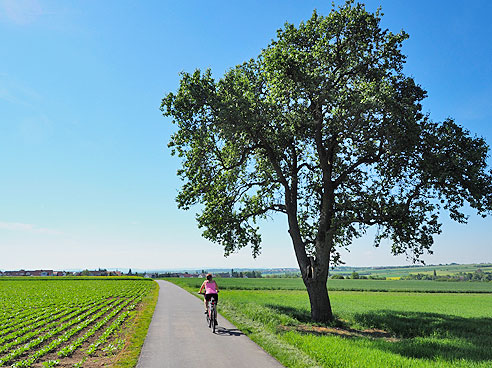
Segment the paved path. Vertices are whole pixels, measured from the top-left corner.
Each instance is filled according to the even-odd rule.
[[[219,325],[215,335],[206,324],[203,303],[197,298],[173,284],[168,282],[159,280],[159,298],[139,360],[136,368],[201,368],[209,366],[216,368],[229,367],[239,368],[244,367],[279,368],[284,367],[221,316],[217,316]]]

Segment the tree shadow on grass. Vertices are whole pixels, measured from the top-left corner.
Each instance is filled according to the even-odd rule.
[[[492,360],[492,318],[468,318],[434,313],[412,312],[402,312],[391,310],[380,311],[358,314],[354,315],[354,320],[362,325],[387,331],[400,339],[392,343],[381,341],[377,343],[378,347],[406,357],[433,359],[439,358],[449,360],[463,359],[474,361],[483,361]]]
[[[311,323],[311,316],[309,312],[303,309],[298,309],[296,308],[273,304],[266,304],[265,307],[269,308],[281,314],[284,314],[289,316],[293,318],[302,323]]]
[[[361,329],[354,329],[349,326],[347,321],[336,319],[333,323],[326,325],[313,325],[308,311],[280,305],[270,304],[267,307],[296,319],[302,325],[293,327],[280,326],[279,331],[292,330],[305,334],[318,335],[333,335],[348,338],[365,339],[369,338],[375,348],[410,358],[435,360],[439,359],[450,361],[462,359],[475,362],[492,361],[492,318],[467,318],[443,314],[416,312],[406,312],[387,310],[357,314],[353,315],[353,321],[365,328]]]
[[[312,325],[313,323],[310,312],[304,309],[301,309],[274,304],[266,304],[265,306],[281,314],[284,314],[298,321],[299,323],[304,324]],[[349,328],[346,321],[336,318],[332,322],[325,324],[317,324],[318,326],[327,327],[345,328]]]

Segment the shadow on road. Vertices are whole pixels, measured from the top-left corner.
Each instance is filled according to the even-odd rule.
[[[216,333],[217,335],[222,336],[239,336],[244,335],[240,330],[236,329],[228,329],[223,327],[217,326]]]

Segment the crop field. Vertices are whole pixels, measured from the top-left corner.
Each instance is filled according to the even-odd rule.
[[[221,295],[219,311],[287,367],[453,367],[492,367],[492,293],[472,293],[474,285],[491,283],[460,283],[462,288],[470,287],[467,293],[447,292],[439,289],[435,292],[395,292],[390,290],[370,291],[352,291],[342,290],[330,291],[330,297],[336,320],[332,325],[313,324],[310,320],[309,302],[306,290],[284,289],[268,289],[261,279],[246,280],[257,284],[264,289],[240,289],[242,279],[231,279],[224,283],[225,279],[218,279]],[[194,283],[189,279],[169,279],[190,291],[197,291]],[[422,281],[414,281],[426,285],[419,288],[428,291],[441,282],[429,283]],[[332,280],[337,281],[374,281],[370,280]],[[397,283],[401,281],[386,281]]]
[[[50,367],[54,366],[83,367],[102,366],[100,362],[94,363],[121,349],[122,340],[118,338],[118,333],[122,326],[134,316],[136,308],[144,297],[155,287],[155,283],[144,279],[123,280],[119,279],[87,279],[83,280],[65,279],[36,279],[0,279],[0,367]]]
[[[422,280],[383,280],[345,279],[341,280],[335,279],[330,279],[327,284],[329,290],[366,291],[379,291],[383,292],[387,291],[404,292],[424,292],[433,293],[437,292],[456,293],[492,293],[492,282],[461,282]],[[227,278],[218,278],[217,282],[220,288],[226,290],[306,290],[301,278],[265,278],[249,279]],[[204,279],[194,278],[179,278],[177,279],[168,279],[180,286],[194,287],[198,290]]]
[[[341,267],[331,271],[331,274],[337,274],[350,275],[352,271],[356,271],[361,275],[368,275],[386,277],[402,277],[417,273],[426,274],[432,274],[435,270],[439,276],[448,275],[455,275],[461,272],[469,272],[473,273],[479,269],[485,272],[492,272],[492,264],[452,264],[448,265],[436,265],[393,267],[355,267],[347,268]]]

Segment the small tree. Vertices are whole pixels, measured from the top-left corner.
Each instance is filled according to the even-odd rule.
[[[330,278],[333,279],[345,279],[343,275],[337,274],[332,275]]]
[[[401,52],[402,42],[409,36],[403,31],[397,34],[380,28],[380,12],[368,13],[363,5],[350,2],[326,16],[319,16],[315,11],[308,21],[297,26],[287,24],[257,58],[231,69],[216,81],[209,70],[183,74],[177,94],[169,93],[162,101],[161,110],[179,127],[168,145],[183,161],[178,173],[184,183],[177,197],[178,206],[184,210],[198,203],[204,206],[197,219],[204,237],[222,245],[226,255],[250,244],[254,258],[259,254],[261,239],[257,222],[275,212],[286,214],[289,232],[303,279],[309,295],[313,320],[326,322],[333,318],[326,285],[329,267],[340,262],[340,249],[347,247],[371,226],[377,226],[376,247],[384,237],[392,241],[392,254],[405,254],[415,262],[432,247],[434,234],[440,233],[439,209],[448,210],[452,219],[465,223],[466,217],[460,210],[466,201],[483,216],[492,209],[491,175],[486,171],[487,145],[482,138],[473,137],[451,119],[437,124],[422,113],[421,102],[427,93],[402,71],[405,57]]]

